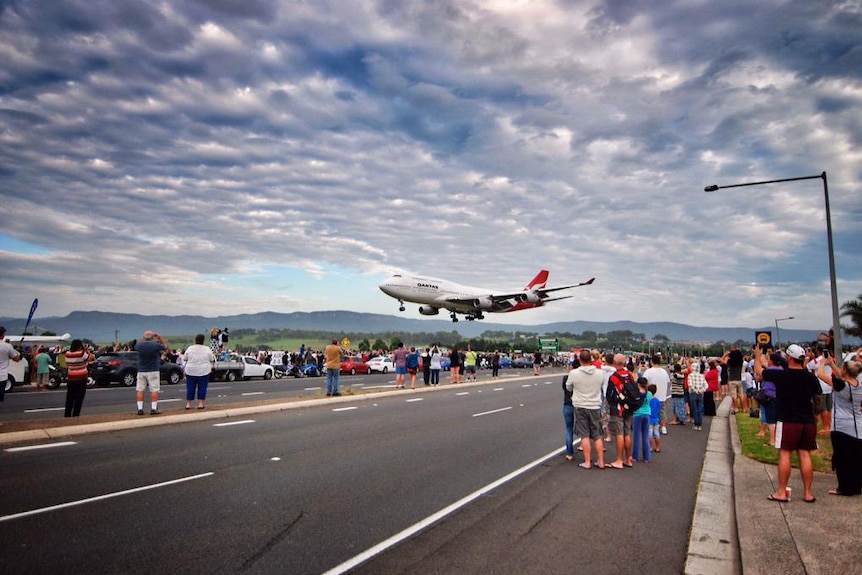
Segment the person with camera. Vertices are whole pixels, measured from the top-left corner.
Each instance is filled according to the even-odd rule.
[[[838,368],[833,357],[827,353],[818,369],[818,378],[831,388],[834,399],[834,414],[830,436],[833,448],[832,462],[838,482],[837,488],[829,490],[828,494],[849,496],[862,494],[862,413],[862,387],[858,381],[862,367],[858,361],[848,361]]]
[[[95,360],[94,354],[86,347],[80,339],[76,339],[71,342],[69,351],[65,353],[67,366],[67,388],[64,417],[79,417],[86,393],[89,375],[87,366]]]
[[[170,353],[170,349],[166,341],[158,334],[148,330],[143,335],[143,340],[136,343],[134,349],[139,353],[139,358],[136,391],[137,409],[137,415],[144,415],[143,405],[145,392],[148,386],[150,390],[151,406],[150,415],[157,415],[161,413],[158,407],[158,397],[160,389],[160,370],[161,354]]]
[[[816,408],[816,416],[820,418],[821,424],[821,428],[818,432],[819,435],[829,435],[832,428],[831,416],[833,409],[833,398],[832,393],[833,389],[827,380],[831,377],[832,371],[827,363],[825,371],[826,380],[819,376],[819,368],[825,364],[833,355],[827,347],[822,347],[820,354],[815,358],[813,353],[810,354],[810,360],[807,365],[807,369],[819,377],[822,394],[821,399]]]

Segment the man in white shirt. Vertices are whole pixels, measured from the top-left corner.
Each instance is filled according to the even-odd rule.
[[[17,362],[21,360],[21,354],[9,343],[5,340],[6,328],[0,325],[0,401],[4,401],[5,397],[5,391],[8,379],[9,360]]]
[[[651,359],[651,366],[643,372],[643,377],[647,379],[649,383],[656,386],[656,391],[655,396],[661,403],[660,417],[661,429],[661,434],[667,434],[667,418],[666,407],[670,406],[670,403],[666,401],[669,395],[670,379],[669,373],[665,368],[661,367],[661,357],[655,354]]]
[[[602,398],[602,387],[604,380],[603,372],[593,364],[590,351],[585,349],[579,353],[579,367],[571,370],[566,381],[566,387],[572,394],[572,403],[574,407],[575,423],[575,433],[580,437],[584,460],[579,466],[585,469],[590,469],[593,464],[591,457],[592,448],[595,448],[597,460],[595,463],[598,468],[605,469],[604,450],[602,442],[601,414]]]

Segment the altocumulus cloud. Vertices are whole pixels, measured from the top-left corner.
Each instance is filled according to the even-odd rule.
[[[775,317],[795,315],[797,327],[825,328],[831,323],[822,186],[818,180],[705,194],[704,186],[829,173],[841,300],[862,294],[858,192],[862,135],[862,11],[858,2],[544,1],[365,2],[8,0],[0,9],[0,163],[2,315],[22,317],[36,295],[43,315],[62,315],[77,310],[216,315],[250,312],[340,309],[392,313],[398,307],[375,287],[392,270],[418,271],[467,283],[509,289],[523,285],[541,266],[551,270],[551,284],[598,278],[596,284],[541,310],[486,319],[532,323],[576,319],[686,322],[704,325],[770,325]]]

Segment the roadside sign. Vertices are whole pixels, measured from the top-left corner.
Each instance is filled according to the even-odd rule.
[[[757,344],[761,349],[765,351],[772,347],[772,340],[771,331],[757,331],[755,334]]]
[[[558,339],[554,338],[539,338],[539,346],[541,351],[549,353],[555,353],[559,352],[559,343]]]

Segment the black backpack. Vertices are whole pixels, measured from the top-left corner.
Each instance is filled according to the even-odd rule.
[[[624,395],[625,393],[624,401],[625,407],[628,412],[632,413],[638,409],[643,405],[644,396],[642,396],[636,383],[635,383],[630,376],[624,383]]]
[[[623,388],[622,392],[617,391],[616,387],[612,381],[608,387],[609,396],[613,395],[613,399],[609,399],[609,403],[623,406],[627,414],[631,414],[643,405],[643,399],[637,385],[630,374],[626,374],[625,376],[621,376],[615,373],[611,375],[611,379],[622,380]]]

